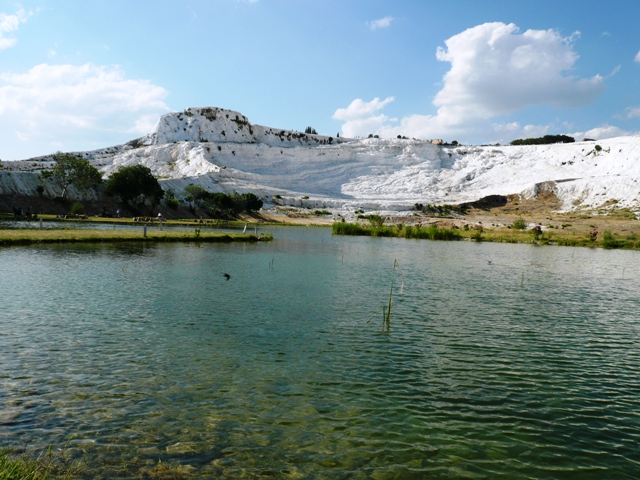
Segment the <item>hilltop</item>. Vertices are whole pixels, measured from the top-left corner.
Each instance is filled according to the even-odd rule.
[[[188,183],[198,184],[212,191],[231,192],[254,192],[263,199],[267,208],[273,206],[328,209],[349,218],[361,209],[398,215],[410,212],[416,203],[443,205],[475,202],[485,197],[499,195],[516,204],[544,197],[550,209],[564,212],[592,210],[605,212],[613,208],[626,208],[640,213],[640,137],[622,137],[605,140],[548,145],[487,146],[439,145],[424,140],[371,138],[359,139],[314,135],[251,124],[247,118],[238,112],[217,108],[192,108],[160,117],[152,132],[125,144],[86,152],[75,152],[95,165],[106,177],[121,166],[139,164],[147,165],[159,179],[164,189],[171,189],[179,196]],[[55,197],[60,194],[56,186],[39,180],[38,173],[52,166],[52,157],[46,156],[13,162],[5,162],[0,174],[0,195],[37,195],[36,187],[43,184],[45,196]],[[97,192],[80,193],[71,190],[71,198],[90,200],[96,198]]]

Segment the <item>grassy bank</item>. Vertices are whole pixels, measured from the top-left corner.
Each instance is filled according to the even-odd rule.
[[[393,226],[371,226],[349,223],[333,223],[333,234],[384,237],[393,237],[438,240],[461,240],[482,241],[502,243],[523,243],[539,245],[549,245],[593,247],[598,247],[608,249],[625,249],[640,250],[640,236],[634,233],[623,235],[606,230],[594,237],[584,232],[568,230],[546,230],[538,235],[531,230],[508,228],[443,228],[432,225],[426,227],[397,225]]]
[[[18,245],[60,243],[144,242],[150,243],[157,242],[191,242],[214,243],[247,242],[269,241],[273,239],[272,234],[262,234],[258,235],[212,232],[205,232],[197,229],[193,232],[162,231],[149,229],[145,238],[142,227],[138,230],[42,230],[36,229],[0,230],[0,245]]]
[[[163,225],[174,226],[187,226],[211,228],[242,228],[248,224],[247,230],[251,230],[256,226],[259,228],[270,226],[319,226],[326,227],[330,225],[324,224],[314,223],[312,218],[307,222],[302,222],[300,218],[289,218],[283,215],[277,219],[269,218],[273,215],[260,215],[243,219],[226,220],[222,219],[201,219],[191,218],[163,219]],[[88,216],[87,218],[75,218],[71,216],[66,217],[48,214],[39,214],[37,217],[45,222],[53,221],[73,224],[78,223],[94,223],[120,225],[158,225],[158,221],[157,217],[151,217],[151,221],[145,221],[143,217],[136,217],[140,220],[134,221],[132,217],[123,217],[119,218],[113,217]],[[14,220],[12,215],[0,213],[0,220],[4,219],[7,221]]]

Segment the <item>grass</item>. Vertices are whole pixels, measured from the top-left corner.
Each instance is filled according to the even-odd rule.
[[[59,243],[143,242],[147,243],[158,242],[195,242],[212,243],[247,242],[268,241],[273,239],[272,234],[260,234],[262,235],[210,232],[182,232],[153,230],[149,229],[145,238],[142,229],[138,230],[42,230],[36,229],[0,230],[0,245],[18,245]]]
[[[440,228],[432,225],[427,227],[409,226],[399,227],[383,226],[376,228],[360,224],[348,223],[333,223],[333,234],[349,235],[410,238],[440,240],[464,240],[503,243],[523,243],[539,245],[551,245],[579,247],[598,247],[608,249],[625,249],[640,250],[640,236],[633,233],[625,235],[611,232],[606,230],[594,241],[590,240],[589,231],[581,231],[565,229],[544,230],[537,240],[532,231],[505,227],[485,228],[481,230],[471,229],[453,229]]]
[[[79,474],[77,465],[69,464],[62,453],[58,454],[54,454],[49,450],[36,458],[31,458],[25,454],[19,455],[12,451],[7,449],[0,449],[0,480],[43,480],[66,479],[78,478]]]
[[[163,225],[176,226],[196,226],[198,225],[215,228],[241,228],[248,223],[253,226],[255,222],[248,221],[245,219],[227,220],[221,219],[206,219],[202,220],[193,218],[185,218],[181,219],[163,219]],[[108,217],[90,216],[86,219],[76,219],[72,218],[66,219],[59,219],[56,215],[48,214],[39,214],[37,218],[41,218],[45,222],[50,221],[76,223],[90,223],[130,225],[140,225],[149,224],[158,225],[157,217],[154,217],[154,222],[133,222],[132,217],[124,217],[120,218],[112,217]],[[274,221],[260,221],[257,223],[259,227],[272,226],[281,226],[284,222]],[[4,215],[0,213],[0,220],[12,220],[14,216],[7,214]],[[298,226],[296,223],[287,224],[287,225]]]
[[[335,222],[332,227],[333,234],[344,235],[385,237],[393,237],[438,240],[455,240],[463,238],[457,230],[441,228],[432,225],[425,228],[418,226],[408,226],[400,228],[389,226],[366,226],[359,224]]]

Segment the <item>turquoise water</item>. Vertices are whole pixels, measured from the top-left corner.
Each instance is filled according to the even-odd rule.
[[[87,477],[134,478],[161,462],[195,478],[349,478],[624,479],[640,477],[640,300],[638,252],[394,239],[333,237],[327,229],[273,229],[276,241],[257,244],[55,246],[0,249],[0,444],[37,449],[66,446],[66,456],[86,463]],[[387,304],[396,258],[402,270],[396,274],[390,331],[382,331],[382,306]]]

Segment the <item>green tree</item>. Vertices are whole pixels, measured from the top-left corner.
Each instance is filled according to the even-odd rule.
[[[102,182],[102,176],[100,172],[85,159],[69,153],[57,152],[53,155],[55,164],[49,175],[59,184],[62,189],[61,197],[65,198],[69,186],[72,185],[79,191],[86,191],[98,185]]]
[[[517,139],[512,141],[510,145],[541,145],[545,144],[566,143],[571,143],[575,142],[575,138],[565,135],[545,135],[545,136],[537,138]]]
[[[141,165],[130,166],[122,167],[117,171],[110,175],[107,184],[106,191],[107,195],[120,197],[121,201],[137,210],[139,203],[148,199],[153,206],[157,205],[164,195],[163,189],[148,167]]]
[[[251,212],[257,211],[261,209],[263,205],[263,201],[253,193],[246,193],[242,195],[245,199],[245,207],[246,211]]]
[[[206,189],[199,185],[195,185],[191,183],[185,187],[183,191],[183,195],[186,200],[191,203],[194,208],[202,206],[203,201],[209,197],[209,193]]]

